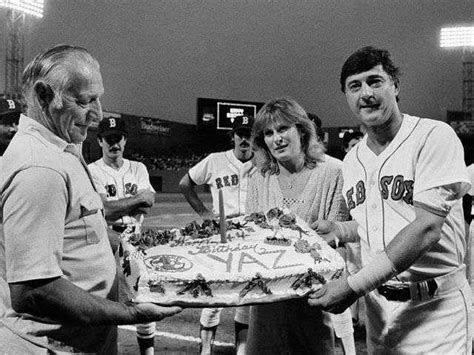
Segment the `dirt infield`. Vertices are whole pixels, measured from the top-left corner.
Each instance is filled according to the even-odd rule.
[[[197,354],[200,345],[198,340],[200,309],[185,309],[180,314],[157,323],[155,342],[155,354]],[[166,194],[158,193],[155,199],[156,203],[144,220],[144,225],[164,228],[179,227],[194,220],[200,221],[199,217],[189,206],[181,194]],[[234,309],[228,307],[222,311],[220,326],[217,331],[213,354],[219,355],[228,354],[234,354],[234,331],[233,327]],[[118,346],[120,355],[130,355],[139,354],[134,326],[120,326],[119,331],[119,339]],[[356,336],[356,346],[357,354],[366,354],[364,333],[358,332]],[[201,199],[211,209],[212,201],[210,194],[201,194]],[[343,354],[342,346],[337,342],[336,355]]]

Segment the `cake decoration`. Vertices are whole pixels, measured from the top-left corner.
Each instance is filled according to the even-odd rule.
[[[327,282],[325,278],[321,275],[315,272],[310,268],[309,268],[307,272],[299,277],[292,285],[292,288],[295,290],[302,287],[302,286],[310,288],[317,282],[323,285]]]
[[[195,298],[202,294],[206,296],[212,297],[212,292],[203,276],[200,274],[198,274],[195,280],[188,282],[181,290],[177,291],[176,295],[184,295],[185,293],[189,293]]]
[[[154,280],[149,280],[148,283],[149,289],[150,287],[150,292],[165,294],[165,290],[163,285],[160,281]]]
[[[269,289],[259,273],[257,273],[255,277],[251,279],[238,295],[242,298],[246,296],[245,295],[255,288],[257,288],[267,295],[272,294],[271,290]]]

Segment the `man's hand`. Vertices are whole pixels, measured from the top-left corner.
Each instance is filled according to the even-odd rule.
[[[331,247],[336,248],[336,239],[341,239],[340,232],[336,225],[333,221],[324,220],[320,220],[314,222],[310,227],[315,230]]]
[[[136,303],[135,307],[140,324],[141,323],[160,321],[167,317],[169,317],[181,312],[183,308],[174,306],[168,307],[159,306],[153,303]]]
[[[139,190],[135,196],[135,198],[139,199],[139,201],[141,201],[140,207],[152,207],[154,203],[155,197],[155,193],[148,189],[144,190]]]
[[[331,281],[331,282],[325,285],[320,289],[309,295],[308,301],[309,305],[320,307],[324,310],[336,314],[342,313],[345,310],[357,300],[358,296],[350,287],[347,281],[347,275],[345,275],[340,279]]]
[[[134,216],[134,217],[138,216],[138,217],[143,214],[146,215],[150,210],[150,208],[140,207],[135,209],[134,208],[131,212],[130,210],[130,216]]]

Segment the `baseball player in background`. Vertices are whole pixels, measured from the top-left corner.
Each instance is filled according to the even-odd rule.
[[[10,99],[0,99],[0,164],[2,159],[3,154],[11,141],[14,135],[16,134],[20,116],[22,112],[20,102]],[[3,232],[2,223],[2,213],[0,209],[0,236]]]
[[[472,345],[469,325],[471,298],[471,291],[467,281],[463,261],[466,250],[466,238],[461,198],[469,189],[470,185],[464,160],[462,144],[451,127],[443,122],[408,115],[400,112],[398,98],[400,91],[399,70],[392,61],[388,51],[371,47],[364,47],[351,55],[343,65],[340,80],[341,87],[351,110],[366,130],[367,134],[358,145],[347,154],[343,163],[344,195],[353,220],[348,222],[315,222],[314,227],[330,241],[336,237],[343,241],[361,240],[362,269],[358,272],[327,284],[309,297],[309,304],[337,313],[347,308],[359,297],[365,295],[368,353],[433,354],[470,354]]]
[[[102,158],[88,165],[96,188],[102,199],[106,218],[110,228],[118,233],[108,232],[114,252],[119,243],[117,234],[123,232],[128,225],[136,222],[136,218],[142,214],[146,213],[147,209],[153,206],[155,191],[150,182],[148,171],[143,163],[124,159],[123,155],[127,140],[127,131],[125,121],[119,117],[105,118],[99,123],[97,137],[98,143],[102,149]],[[137,324],[137,339],[141,355],[154,355],[154,338],[156,323]]]
[[[244,115],[235,117],[232,126],[231,135],[233,143],[233,149],[221,152],[212,153],[190,169],[188,173],[180,180],[180,189],[193,209],[204,219],[213,219],[219,214],[219,190],[223,190],[224,209],[227,217],[242,215],[245,211],[249,178],[256,170],[251,160],[253,156],[250,140],[254,117]],[[201,354],[210,354],[214,340],[217,327],[220,321],[221,308],[206,308],[202,310],[200,322]],[[235,334],[237,354],[244,354],[248,323],[248,307],[237,307],[235,317]],[[203,203],[194,189],[194,185],[203,185],[204,183],[210,186],[213,203],[213,210],[209,211]]]
[[[0,156],[2,156],[8,145],[13,137],[17,131],[17,128],[21,112],[21,105],[18,101],[10,99],[0,99]]]

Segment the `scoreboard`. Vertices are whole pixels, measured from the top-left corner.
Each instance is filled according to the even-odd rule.
[[[206,98],[197,98],[197,129],[231,130],[233,121],[236,116],[243,115],[247,115],[255,117],[258,111],[264,104],[260,102],[241,101],[231,100],[225,100]]]

